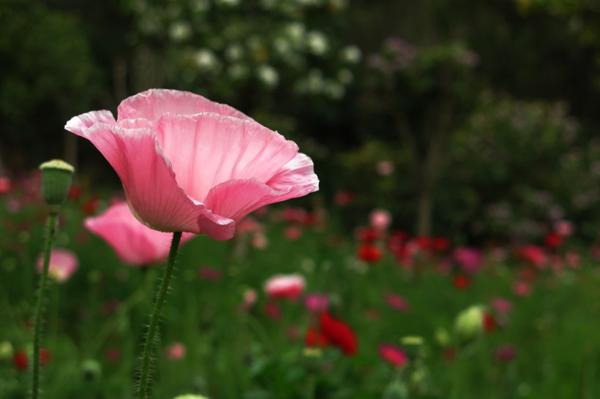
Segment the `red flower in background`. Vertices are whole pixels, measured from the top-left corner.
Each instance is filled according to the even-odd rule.
[[[304,340],[306,345],[310,347],[325,347],[328,345],[329,341],[326,336],[322,334],[319,330],[310,326],[306,332]]]
[[[460,290],[464,290],[468,288],[470,286],[471,282],[470,278],[466,275],[458,274],[453,277],[453,283],[454,287]]]
[[[450,247],[450,242],[447,238],[443,237],[436,237],[432,239],[430,244],[432,249],[437,252],[443,252],[447,251]]]
[[[495,317],[490,313],[485,311],[482,322],[483,324],[484,330],[486,333],[490,333],[494,332],[497,328],[497,323]]]
[[[369,243],[365,243],[360,246],[358,250],[357,255],[359,259],[366,262],[373,263],[377,262],[381,259],[382,255],[382,251],[376,246]]]
[[[359,241],[365,244],[370,243],[372,243],[377,240],[380,239],[380,233],[376,230],[373,228],[366,227],[368,228],[360,228],[357,233]]]
[[[68,194],[68,198],[71,200],[78,200],[82,193],[82,187],[76,184],[72,184],[70,188]]]
[[[17,369],[17,370],[25,372],[28,368],[28,358],[26,353],[22,350],[16,352],[13,356],[13,364]]]
[[[517,249],[517,254],[518,258],[528,263],[533,266],[540,268],[543,268],[546,264],[548,260],[547,256],[545,252],[542,248],[532,245],[528,245]]]
[[[551,249],[555,249],[559,247],[563,242],[563,237],[557,233],[555,232],[551,232],[546,235],[546,236],[544,240],[545,245],[549,248]]]
[[[350,326],[342,321],[335,319],[327,312],[324,312],[320,314],[319,323],[321,334],[333,345],[342,350],[344,354],[350,356],[356,353],[358,345],[357,339],[355,334],[350,327]]]

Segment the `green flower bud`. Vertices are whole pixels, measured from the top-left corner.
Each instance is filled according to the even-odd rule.
[[[14,351],[13,345],[9,342],[8,341],[4,341],[0,343],[0,360],[4,360],[12,358]]]
[[[101,366],[96,360],[88,359],[82,362],[81,368],[83,376],[86,381],[94,381],[99,380],[102,374]]]
[[[483,331],[484,308],[479,305],[474,305],[460,312],[455,321],[454,330],[460,340],[472,340],[479,336]]]
[[[50,207],[53,212],[57,211],[66,199],[71,185],[74,172],[73,166],[61,160],[54,159],[42,164],[39,167],[42,172],[42,193],[45,201]]]

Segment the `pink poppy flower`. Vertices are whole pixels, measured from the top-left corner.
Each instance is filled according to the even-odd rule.
[[[318,177],[314,174],[312,159],[298,151],[297,145],[229,106],[213,102],[199,95],[175,90],[152,89],[126,99],[119,104],[117,120],[108,110],[94,111],[71,118],[64,129],[91,141],[113,167],[122,182],[128,201],[136,217],[154,230],[169,232],[181,231],[207,235],[214,239],[225,240],[234,237],[236,223],[249,213],[266,205],[306,195],[318,190]]]
[[[400,348],[396,346],[389,344],[382,344],[379,348],[379,354],[384,360],[392,365],[397,367],[401,367],[405,366],[408,362],[408,357],[406,353]]]
[[[50,255],[49,270],[49,276],[60,282],[66,282],[70,277],[78,268],[78,259],[74,253],[65,249],[53,249]],[[43,269],[43,257],[41,254],[37,261],[37,268],[40,273]]]
[[[178,342],[172,344],[166,348],[166,356],[171,360],[180,360],[184,358],[186,353],[186,348],[182,343]]]
[[[217,281],[221,279],[222,277],[222,272],[214,268],[208,266],[204,266],[199,269],[198,273],[200,278],[204,280],[211,281]]]
[[[269,297],[274,299],[281,298],[296,300],[303,292],[305,285],[305,280],[301,275],[295,274],[288,275],[275,275],[267,280],[264,287],[265,291]]]
[[[494,352],[494,356],[498,361],[502,362],[507,363],[511,361],[516,357],[517,353],[515,347],[509,344],[505,344],[496,348]]]
[[[85,219],[84,224],[87,229],[104,240],[113,248],[120,259],[126,263],[137,266],[146,265],[163,260],[168,256],[171,240],[171,234],[157,231],[149,228],[136,219],[125,202],[120,202],[113,205],[102,214],[98,216]],[[181,241],[189,240],[194,235],[184,234]]]
[[[525,296],[529,296],[531,292],[531,288],[530,284],[526,282],[521,280],[518,280],[513,283],[513,290],[516,295],[524,297]]]
[[[259,232],[252,235],[251,244],[254,248],[261,250],[267,248],[269,242],[268,239],[264,233]]]
[[[453,255],[455,260],[461,268],[464,273],[473,274],[479,271],[482,263],[482,257],[480,251],[476,249],[465,247],[460,247],[455,250]]]
[[[284,232],[285,238],[291,241],[293,241],[298,240],[302,235],[302,230],[300,227],[292,225],[292,226],[287,227]]]
[[[406,300],[402,297],[398,295],[394,294],[388,294],[385,298],[389,306],[396,310],[397,310],[401,312],[407,312],[410,310],[410,306]]]
[[[241,310],[248,311],[256,303],[258,296],[255,290],[251,288],[249,288],[244,291],[243,296],[243,302],[241,306]]]
[[[327,295],[323,294],[314,293],[312,294],[308,294],[304,300],[304,303],[307,310],[314,313],[320,313],[327,310],[329,303],[329,299]]]
[[[387,160],[382,160],[377,163],[376,168],[377,172],[382,176],[388,176],[394,173],[394,169],[395,169],[394,165],[391,161]]]
[[[7,177],[0,177],[0,195],[9,193],[10,192],[12,188],[12,184],[10,179]]]
[[[512,303],[508,300],[504,298],[498,297],[499,298],[495,298],[491,301],[491,305],[495,312],[501,316],[506,316],[511,312],[512,308]]]
[[[370,223],[373,228],[379,231],[387,230],[393,220],[389,211],[382,209],[376,209],[371,212],[370,217]]]

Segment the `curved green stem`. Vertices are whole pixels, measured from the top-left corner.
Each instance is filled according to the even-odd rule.
[[[36,399],[40,396],[39,390],[40,368],[40,347],[42,324],[42,315],[47,292],[47,283],[51,250],[56,233],[57,217],[57,213],[51,212],[48,217],[46,226],[44,247],[43,254],[43,266],[42,273],[38,290],[35,308],[34,323],[32,380],[31,398]]]
[[[138,391],[138,398],[143,399],[149,399],[151,394],[151,365],[158,325],[160,320],[162,307],[166,299],[166,295],[169,289],[171,279],[173,274],[176,256],[182,232],[174,232],[172,240],[167,265],[160,283],[159,290],[156,297],[147,332],[144,340]]]

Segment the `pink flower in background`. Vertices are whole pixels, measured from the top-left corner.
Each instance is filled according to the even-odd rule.
[[[264,290],[270,298],[275,299],[283,298],[293,300],[297,300],[302,293],[305,287],[305,278],[298,274],[291,274],[289,275],[274,275],[265,282]]]
[[[410,310],[410,306],[406,300],[402,297],[398,295],[394,294],[388,294],[385,298],[389,306],[396,310],[403,312],[407,312]]]
[[[178,342],[172,344],[166,348],[166,356],[171,360],[180,360],[184,358],[186,353],[186,348],[182,343]]]
[[[65,249],[55,249],[51,251],[49,266],[49,276],[60,282],[66,282],[78,268],[78,259],[74,253]],[[40,273],[43,269],[43,257],[41,254],[37,261],[37,268]]]
[[[512,345],[508,344],[505,344],[500,346],[496,349],[494,353],[494,357],[499,361],[504,362],[506,363],[511,361],[515,358],[517,353],[516,350]]]
[[[379,353],[382,359],[394,366],[399,367],[405,366],[408,362],[408,357],[406,353],[400,348],[394,345],[388,344],[383,344],[379,346]]]
[[[178,231],[205,234],[220,241],[234,237],[236,223],[249,213],[266,205],[306,195],[318,190],[318,177],[314,174],[312,159],[298,151],[297,145],[229,106],[217,103],[192,93],[173,90],[154,89],[143,92],[122,101],[118,108],[117,120],[106,110],[89,112],[72,118],[65,125],[66,130],[90,140],[113,167],[123,184],[129,203],[138,219],[155,230],[171,232]]]
[[[387,160],[382,160],[377,163],[376,168],[377,172],[382,176],[388,176],[394,173],[394,169],[395,169],[394,165],[391,161]]]
[[[323,294],[313,293],[314,294],[309,294],[305,297],[304,302],[306,308],[311,312],[316,313],[320,313],[327,310],[329,303],[329,299],[327,295]]]
[[[379,231],[387,230],[393,220],[389,211],[382,209],[376,209],[371,212],[370,217],[370,223],[373,228]]]
[[[522,260],[538,268],[544,268],[548,261],[547,255],[543,249],[539,247],[532,245],[527,245],[517,249],[517,256]]]
[[[462,271],[466,273],[473,274],[479,271],[482,264],[482,256],[480,251],[476,249],[465,247],[460,247],[455,250],[453,256],[455,260],[460,266]]]
[[[281,310],[276,302],[268,301],[265,305],[264,309],[265,313],[270,319],[275,320],[279,320],[281,317]]]
[[[563,220],[559,220],[561,221],[557,221],[554,225],[554,231],[560,236],[565,238],[571,236],[574,232],[574,228],[573,224],[569,221]]]
[[[204,280],[211,281],[217,281],[221,279],[222,277],[222,272],[214,268],[208,266],[204,266],[199,268],[198,273],[199,277]]]
[[[12,184],[10,179],[7,177],[0,177],[0,195],[9,193],[10,192],[12,188]]]
[[[284,234],[287,239],[291,241],[294,241],[298,239],[302,236],[302,230],[300,227],[296,226],[290,226],[285,229]]]
[[[263,249],[267,248],[268,244],[268,239],[265,234],[259,232],[252,235],[251,244],[254,248],[262,250]]]
[[[513,283],[513,290],[516,295],[521,296],[529,296],[531,292],[531,288],[530,284],[522,280],[517,280],[517,281]]]
[[[493,309],[497,314],[502,316],[506,316],[511,312],[512,308],[512,303],[508,300],[504,298],[498,297],[499,298],[495,298],[491,301],[491,305]]]
[[[171,234],[154,230],[144,225],[136,219],[125,202],[121,202],[113,205],[100,215],[95,217],[87,218],[84,223],[85,227],[91,232],[102,238],[112,247],[123,262],[137,266],[147,265],[165,259],[169,251],[171,240]],[[194,235],[188,234],[183,234],[182,241],[190,240]]]
[[[355,197],[355,194],[351,192],[347,191],[339,191],[335,193],[334,200],[335,204],[341,207],[347,206],[348,205],[352,203]]]
[[[249,288],[244,291],[243,296],[242,310],[248,311],[256,302],[258,296],[255,290],[251,288]]]
[[[240,221],[237,225],[237,234],[250,234],[264,231],[264,226],[253,218],[249,217]]]
[[[566,263],[569,268],[576,269],[580,267],[581,263],[581,256],[576,252],[572,251],[568,251],[565,255],[565,259]]]

